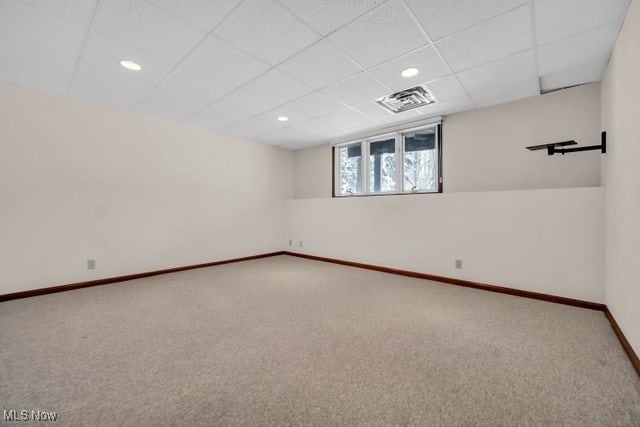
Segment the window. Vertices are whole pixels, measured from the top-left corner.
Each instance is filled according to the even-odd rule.
[[[349,195],[363,192],[363,173],[362,150],[361,143],[357,143],[350,145],[339,147],[339,166],[338,171],[339,193],[343,195]]]
[[[396,192],[396,144],[395,135],[384,139],[368,141],[369,164],[369,184],[368,188],[370,193],[389,192]]]
[[[403,190],[414,192],[418,191],[437,192],[439,187],[439,163],[436,140],[436,128],[432,128],[413,132],[402,134],[403,144]]]
[[[340,145],[334,147],[335,162],[334,187],[334,196],[427,193],[442,192],[440,145],[440,124],[378,136]]]

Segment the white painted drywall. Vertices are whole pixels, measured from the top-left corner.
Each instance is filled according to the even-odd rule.
[[[575,140],[582,145],[598,144],[600,136],[600,84],[592,84],[490,107],[467,111],[447,117],[443,125],[443,174],[445,191],[454,192],[579,187],[600,186],[600,155],[594,152],[582,152],[565,155],[548,156],[545,151],[530,152],[524,147],[560,141]]]
[[[640,150],[640,7],[639,1],[632,1],[602,84],[602,125],[607,134],[607,153],[604,158],[603,179],[605,191],[606,269],[606,303],[636,353],[640,354]]]
[[[545,95],[447,116],[443,123],[443,175],[445,192],[462,192],[599,186],[601,177],[599,154],[592,152],[575,153],[569,156],[557,155],[549,158],[544,151],[532,152],[525,150],[527,146],[574,139],[583,145],[598,144],[600,128],[600,84],[592,84]],[[295,198],[331,197],[331,147],[326,145],[296,151],[294,156],[295,170]]]
[[[331,179],[332,167],[332,156],[330,147],[326,145],[321,145],[306,149],[294,151],[294,198],[301,198],[326,197],[331,197],[332,193],[332,183]]]
[[[293,239],[292,251],[487,283],[597,302],[604,301],[603,226],[602,187],[585,188],[459,193],[401,196],[299,199],[287,200],[287,239]],[[455,259],[463,259],[463,270],[455,270]]]
[[[280,250],[284,228],[284,200],[292,197],[293,156],[290,151],[213,134],[192,127],[168,123],[0,83],[0,294],[56,285],[245,256]],[[86,259],[97,259],[97,270],[86,270]]]

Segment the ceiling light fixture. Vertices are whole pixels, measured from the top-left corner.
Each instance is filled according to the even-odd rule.
[[[142,67],[137,63],[133,61],[129,60],[121,60],[120,63],[121,66],[129,70],[136,71],[140,71]]]
[[[402,71],[401,74],[403,77],[407,78],[415,76],[419,73],[419,69],[418,69],[414,67],[410,67],[412,68],[408,68]]]
[[[276,120],[283,122],[285,122],[289,120],[288,117],[284,116],[280,116],[276,118],[278,119]]]

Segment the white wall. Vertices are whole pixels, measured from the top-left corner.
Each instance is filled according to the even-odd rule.
[[[638,1],[632,1],[602,84],[602,126],[607,132],[607,151],[604,162],[606,253],[606,303],[635,351],[640,355],[640,146],[640,5]]]
[[[604,301],[603,226],[602,187],[585,188],[461,193],[426,195],[346,198],[293,199],[287,202],[288,231],[286,239],[294,239],[292,251],[499,285],[597,302]],[[454,259],[463,259],[463,270],[454,269]]]
[[[332,193],[332,183],[331,179],[332,167],[332,158],[330,146],[325,145],[321,145],[302,150],[294,151],[294,198],[301,198],[326,197],[331,197]]]
[[[443,175],[445,192],[460,192],[600,186],[600,155],[593,152],[583,152],[570,155],[547,156],[545,151],[532,152],[525,150],[527,146],[574,139],[584,145],[598,144],[600,136],[600,84],[592,84],[495,106],[478,109],[447,116],[443,123]],[[331,197],[331,148],[327,145],[295,151],[295,198]]]
[[[190,127],[163,122],[0,83],[0,288],[0,294],[75,282],[258,254],[282,249],[284,200],[292,197],[292,155],[290,151],[220,136]],[[97,259],[97,270],[86,270],[86,259]]]
[[[455,192],[600,186],[600,154],[593,152],[580,152],[569,155],[548,156],[545,151],[530,152],[524,147],[574,139],[581,145],[600,144],[600,84],[591,84],[491,107],[468,111],[448,116],[443,124],[443,168],[444,192]]]

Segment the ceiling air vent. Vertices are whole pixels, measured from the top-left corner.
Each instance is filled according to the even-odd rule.
[[[393,113],[398,113],[412,109],[428,105],[436,101],[433,96],[424,85],[421,85],[408,89],[380,98],[375,101]]]

